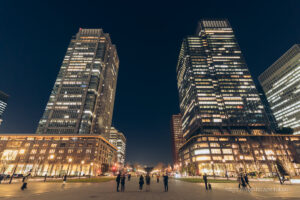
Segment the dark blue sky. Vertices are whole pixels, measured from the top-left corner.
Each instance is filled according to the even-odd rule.
[[[243,1],[171,1],[167,2],[163,1],[147,3],[143,1],[73,1],[11,1],[0,2],[0,90],[8,93],[10,97],[3,124],[0,128],[0,133],[33,133],[42,114],[49,96],[71,37],[78,31],[79,27],[86,28],[102,28],[111,35],[112,41],[116,44],[120,60],[120,66],[113,121],[114,126],[124,132],[128,140],[127,161],[154,164],[158,162],[171,162],[170,135],[170,119],[171,115],[179,112],[175,69],[182,38],[195,32],[198,20],[202,18],[228,18],[235,31],[236,35],[253,77],[256,77],[294,44],[300,42],[300,1],[252,1],[248,4]]]

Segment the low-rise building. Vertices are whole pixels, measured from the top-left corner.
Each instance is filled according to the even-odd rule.
[[[236,176],[241,170],[249,173],[251,172],[259,176],[271,176],[277,173],[278,169],[278,164],[282,165],[291,176],[300,175],[300,136],[286,135],[214,135],[208,134],[206,135],[198,135],[191,138],[185,143],[179,151],[180,160],[182,169],[188,173],[197,174],[202,174],[207,173],[208,175],[219,176]]]
[[[48,176],[71,175],[98,175],[110,170],[111,166],[115,165],[117,160],[117,148],[110,143],[103,137],[99,135],[55,135],[45,134],[41,135],[33,134],[0,134],[0,173],[7,174],[24,174],[31,171],[33,176],[42,176],[47,174]]]

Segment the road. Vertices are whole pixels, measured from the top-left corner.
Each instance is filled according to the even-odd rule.
[[[142,191],[143,192],[138,191],[138,182],[137,178],[133,178],[130,182],[126,182],[126,188],[124,193],[115,191],[115,181],[100,183],[67,183],[64,188],[63,188],[61,183],[57,183],[29,182],[27,190],[23,191],[20,190],[21,183],[11,184],[0,184],[0,199],[36,199],[40,200],[49,199],[65,199],[79,200],[84,199],[127,200],[153,200],[157,199],[170,200],[176,200],[180,199],[185,200],[197,200],[201,199],[210,200],[226,199],[231,200],[247,200],[262,199],[266,200],[289,199],[299,199],[300,193],[300,185],[284,185],[282,186],[276,183],[252,183],[253,191],[243,191],[236,189],[238,184],[226,183],[218,183],[212,184],[212,191],[205,191],[204,185],[199,183],[189,183],[177,180],[171,179],[169,185],[169,192],[164,192],[162,182],[157,183],[153,180],[151,183],[151,187],[150,192]]]

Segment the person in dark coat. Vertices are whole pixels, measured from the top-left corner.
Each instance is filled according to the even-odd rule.
[[[157,183],[159,183],[159,180],[160,176],[158,174],[157,176]]]
[[[203,182],[204,180],[206,190],[208,190],[208,183],[207,179],[207,175],[206,172],[203,176]]]
[[[240,173],[238,177],[239,187],[240,189],[242,185],[243,190],[244,188],[245,190],[246,184],[244,177],[242,173]]]
[[[150,176],[148,173],[146,176],[146,191],[150,191],[150,183],[151,181]]]
[[[251,188],[248,177],[247,173],[245,173],[244,178],[246,185],[250,186],[248,187]]]
[[[2,181],[4,179],[4,175],[0,175],[0,185]]]
[[[165,191],[166,193],[168,190],[168,176],[166,173],[163,178]]]
[[[129,182],[131,178],[131,174],[128,174],[128,180]]]
[[[26,175],[23,179],[23,183],[21,189],[22,190],[27,189],[27,185],[29,177],[31,174],[30,172],[28,175]]]
[[[125,181],[126,177],[125,179],[125,173],[121,178],[121,192],[124,192],[125,188]]]
[[[119,192],[119,187],[121,179],[121,174],[119,173],[116,179],[117,185],[117,192]]]
[[[139,179],[139,190],[142,190],[143,189],[144,181],[144,177],[141,175]]]

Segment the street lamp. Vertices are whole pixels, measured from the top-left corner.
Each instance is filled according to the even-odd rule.
[[[19,160],[20,162],[20,158],[21,156],[20,155],[22,155],[26,152],[25,151],[24,149],[20,149],[18,153],[19,155],[18,159],[16,165],[10,178],[9,184],[11,184],[13,177],[18,166]]]
[[[70,174],[69,173],[69,168],[72,161],[72,158],[69,158],[68,161],[69,165],[68,163],[67,174],[66,175]]]
[[[48,159],[49,159],[51,164],[52,164],[50,170],[49,175],[50,173],[50,177],[51,176],[53,169],[54,165],[54,161],[53,161],[55,157],[53,154],[51,155],[50,155]],[[47,177],[47,173],[45,176],[44,182],[46,182]]]
[[[214,179],[215,179],[215,175],[214,166],[214,162],[212,160],[211,162],[213,174]]]
[[[80,170],[79,179],[82,173],[82,165],[86,162],[83,160],[82,159],[80,167]]]
[[[89,177],[91,177],[91,169],[93,165],[93,161],[91,164],[90,162],[89,173]]]

